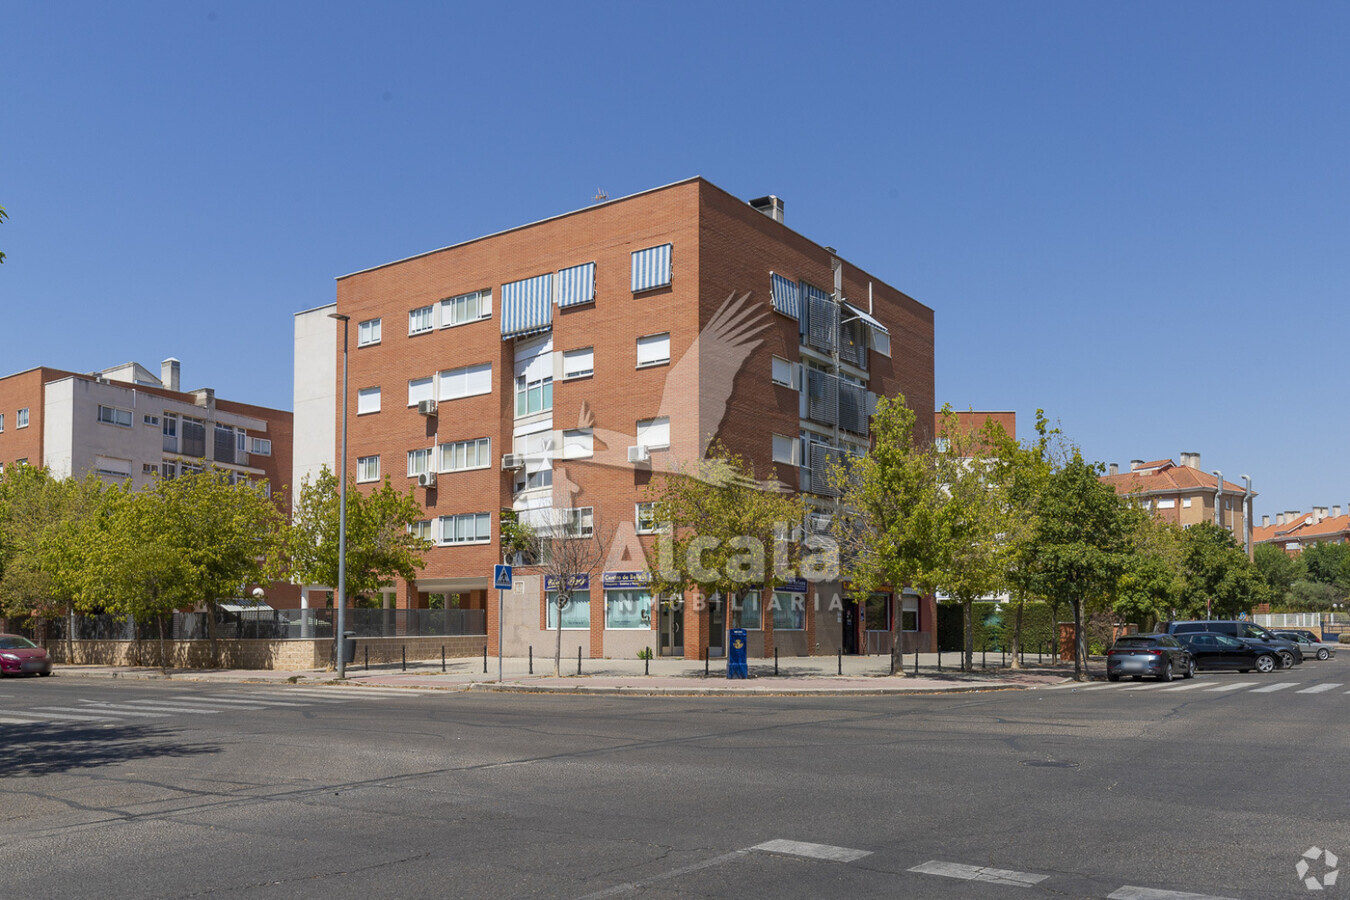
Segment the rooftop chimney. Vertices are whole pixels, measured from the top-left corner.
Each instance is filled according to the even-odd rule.
[[[161,363],[161,374],[160,379],[163,386],[170,391],[180,392],[181,363],[178,359],[170,357]]]
[[[1278,513],[1276,516],[1276,522],[1277,526],[1283,526],[1285,523],[1285,513]]]
[[[1338,505],[1333,505],[1331,508],[1331,516],[1337,518],[1341,516],[1341,507]]]
[[[751,200],[749,205],[778,222],[784,222],[784,202],[774,194]]]
[[[1269,515],[1262,515],[1262,523],[1261,527],[1268,527],[1270,523],[1270,519]]]
[[[1201,468],[1201,457],[1200,453],[1184,451],[1180,453],[1180,465],[1186,467]]]
[[[1313,509],[1313,517],[1315,522],[1319,522],[1326,518],[1328,511],[1326,507],[1315,507]]]
[[[1119,474],[1119,467],[1117,463],[1110,463],[1108,471],[1110,476],[1111,475],[1113,476]]]
[[[1137,470],[1143,466],[1143,460],[1139,459],[1135,459],[1130,461],[1130,467],[1131,471]]]

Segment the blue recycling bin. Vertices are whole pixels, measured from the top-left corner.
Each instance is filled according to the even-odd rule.
[[[727,679],[748,679],[747,646],[747,633],[745,628],[734,628],[729,631],[728,662]]]

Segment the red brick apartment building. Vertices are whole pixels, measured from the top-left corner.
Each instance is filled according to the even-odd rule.
[[[887,651],[898,636],[906,650],[929,649],[935,640],[933,603],[898,591],[853,598],[839,582],[795,582],[732,605],[687,594],[681,602],[655,603],[646,588],[649,559],[655,563],[647,487],[685,462],[700,459],[713,436],[752,462],[760,479],[774,476],[805,495],[816,512],[806,527],[824,532],[835,500],[824,478],[832,455],[868,448],[868,418],[876,396],[903,394],[915,410],[934,408],[934,312],[786,226],[776,196],[747,204],[698,177],[340,277],[335,304],[296,314],[297,449],[295,483],[337,458],[343,332],[331,315],[349,316],[349,480],[372,485],[388,474],[401,490],[413,485],[427,516],[419,528],[435,544],[417,581],[398,585],[385,605],[424,608],[431,594],[458,594],[462,607],[487,609],[489,646],[501,627],[507,654],[545,644],[551,621],[542,577],[520,568],[499,624],[491,568],[501,562],[500,511],[508,508],[536,527],[559,509],[582,534],[598,519],[619,529],[611,558],[564,614],[564,646],[585,647],[592,657],[630,657],[645,648],[688,659],[720,656],[731,625],[749,628],[751,655]]]

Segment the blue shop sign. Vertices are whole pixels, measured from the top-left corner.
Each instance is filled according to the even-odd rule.
[[[589,590],[589,574],[575,574],[567,577],[567,584],[570,590],[577,591]],[[562,582],[558,576],[550,575],[544,575],[544,591],[558,591]]]
[[[651,579],[650,573],[643,571],[634,572],[603,572],[603,588],[608,589],[639,588],[647,586]]]

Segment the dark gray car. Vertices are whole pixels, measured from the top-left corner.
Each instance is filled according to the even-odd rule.
[[[1202,633],[1222,634],[1253,644],[1257,644],[1274,649],[1278,654],[1281,668],[1290,668],[1303,662],[1303,655],[1298,643],[1279,637],[1268,629],[1256,623],[1243,620],[1194,620],[1169,622],[1165,632],[1177,636]]]

